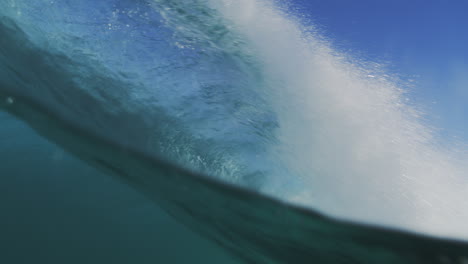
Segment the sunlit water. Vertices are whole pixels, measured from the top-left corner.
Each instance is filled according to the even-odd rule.
[[[93,130],[124,141],[130,145],[194,170],[277,197],[316,209],[337,217],[392,226],[431,234],[468,238],[468,230],[464,228],[468,215],[468,204],[464,199],[468,190],[467,167],[461,162],[466,159],[462,151],[434,139],[433,131],[421,121],[423,114],[406,101],[404,84],[385,73],[382,66],[337,51],[306,21],[300,21],[285,8],[266,0],[148,1],[138,6],[129,1],[80,1],[9,1],[0,4],[0,14],[14,20],[34,43],[54,54],[65,54],[78,65],[93,65],[88,68],[58,63],[59,69],[81,72],[68,89],[38,79],[34,90],[24,88],[11,91],[6,84],[5,93],[27,94],[35,100],[51,105],[57,95],[62,99],[66,104],[53,106],[65,116]],[[108,116],[123,116],[124,122],[108,121]],[[83,103],[82,93],[93,99],[91,103]],[[67,115],[75,107],[81,115]],[[15,81],[7,78],[3,81],[9,85]]]

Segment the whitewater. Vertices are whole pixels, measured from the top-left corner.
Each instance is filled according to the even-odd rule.
[[[275,150],[287,164],[290,177],[300,177],[303,189],[285,198],[339,217],[401,227],[406,229],[446,236],[465,236],[468,205],[464,202],[468,189],[466,159],[461,146],[447,145],[437,140],[433,129],[424,124],[424,114],[415,107],[408,104],[404,88],[376,64],[372,64],[333,50],[328,42],[311,28],[305,30],[298,20],[268,1],[217,1],[216,7],[245,34],[255,47],[255,54],[261,57],[271,82],[282,85],[273,85],[276,100],[274,105],[280,126],[277,136],[281,143]],[[285,175],[278,175],[278,179],[269,179],[281,186]]]
[[[383,65],[365,61],[334,49],[331,43],[307,21],[299,19],[286,5],[264,0],[118,1],[25,1],[7,0],[0,3],[1,32],[5,38],[0,39],[0,97],[5,110],[23,100],[47,106],[49,110],[91,132],[105,136],[126,146],[200,173],[342,219],[391,227],[426,234],[453,238],[468,239],[468,205],[464,199],[468,191],[466,156],[461,148],[440,142],[433,129],[425,125],[423,113],[406,100],[404,84],[385,72]],[[32,44],[23,46],[29,53],[16,52],[15,33],[21,30]],[[43,58],[33,55],[46,50]]]

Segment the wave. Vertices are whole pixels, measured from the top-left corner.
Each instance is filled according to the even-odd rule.
[[[111,0],[98,2],[85,1],[6,1],[0,4],[0,106],[27,122],[40,133],[82,159],[143,191],[182,222],[216,241],[247,261],[255,263],[296,262],[313,259],[320,263],[444,263],[448,261],[464,261],[467,244],[332,219],[306,208],[314,208],[333,216],[441,236],[460,237],[465,217],[459,201],[463,201],[463,170],[450,155],[436,148],[431,142],[431,132],[418,121],[418,113],[406,104],[401,90],[379,69],[357,66],[335,51],[318,34],[302,31],[298,23],[268,1],[143,1]]]

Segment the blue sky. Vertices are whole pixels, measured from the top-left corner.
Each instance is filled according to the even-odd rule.
[[[294,4],[308,14],[314,23],[333,41],[333,45],[341,50],[351,50],[357,54],[365,54],[366,58],[373,61],[389,63],[391,71],[401,76],[405,79],[415,79],[415,85],[410,94],[411,98],[425,109],[432,124],[442,129],[439,134],[448,139],[459,137],[468,143],[468,1],[416,0],[361,0],[357,1],[341,0],[293,0]]]

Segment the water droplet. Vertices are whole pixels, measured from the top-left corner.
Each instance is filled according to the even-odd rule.
[[[13,97],[7,97],[6,102],[6,103],[11,105],[11,103],[12,105],[15,101]]]

